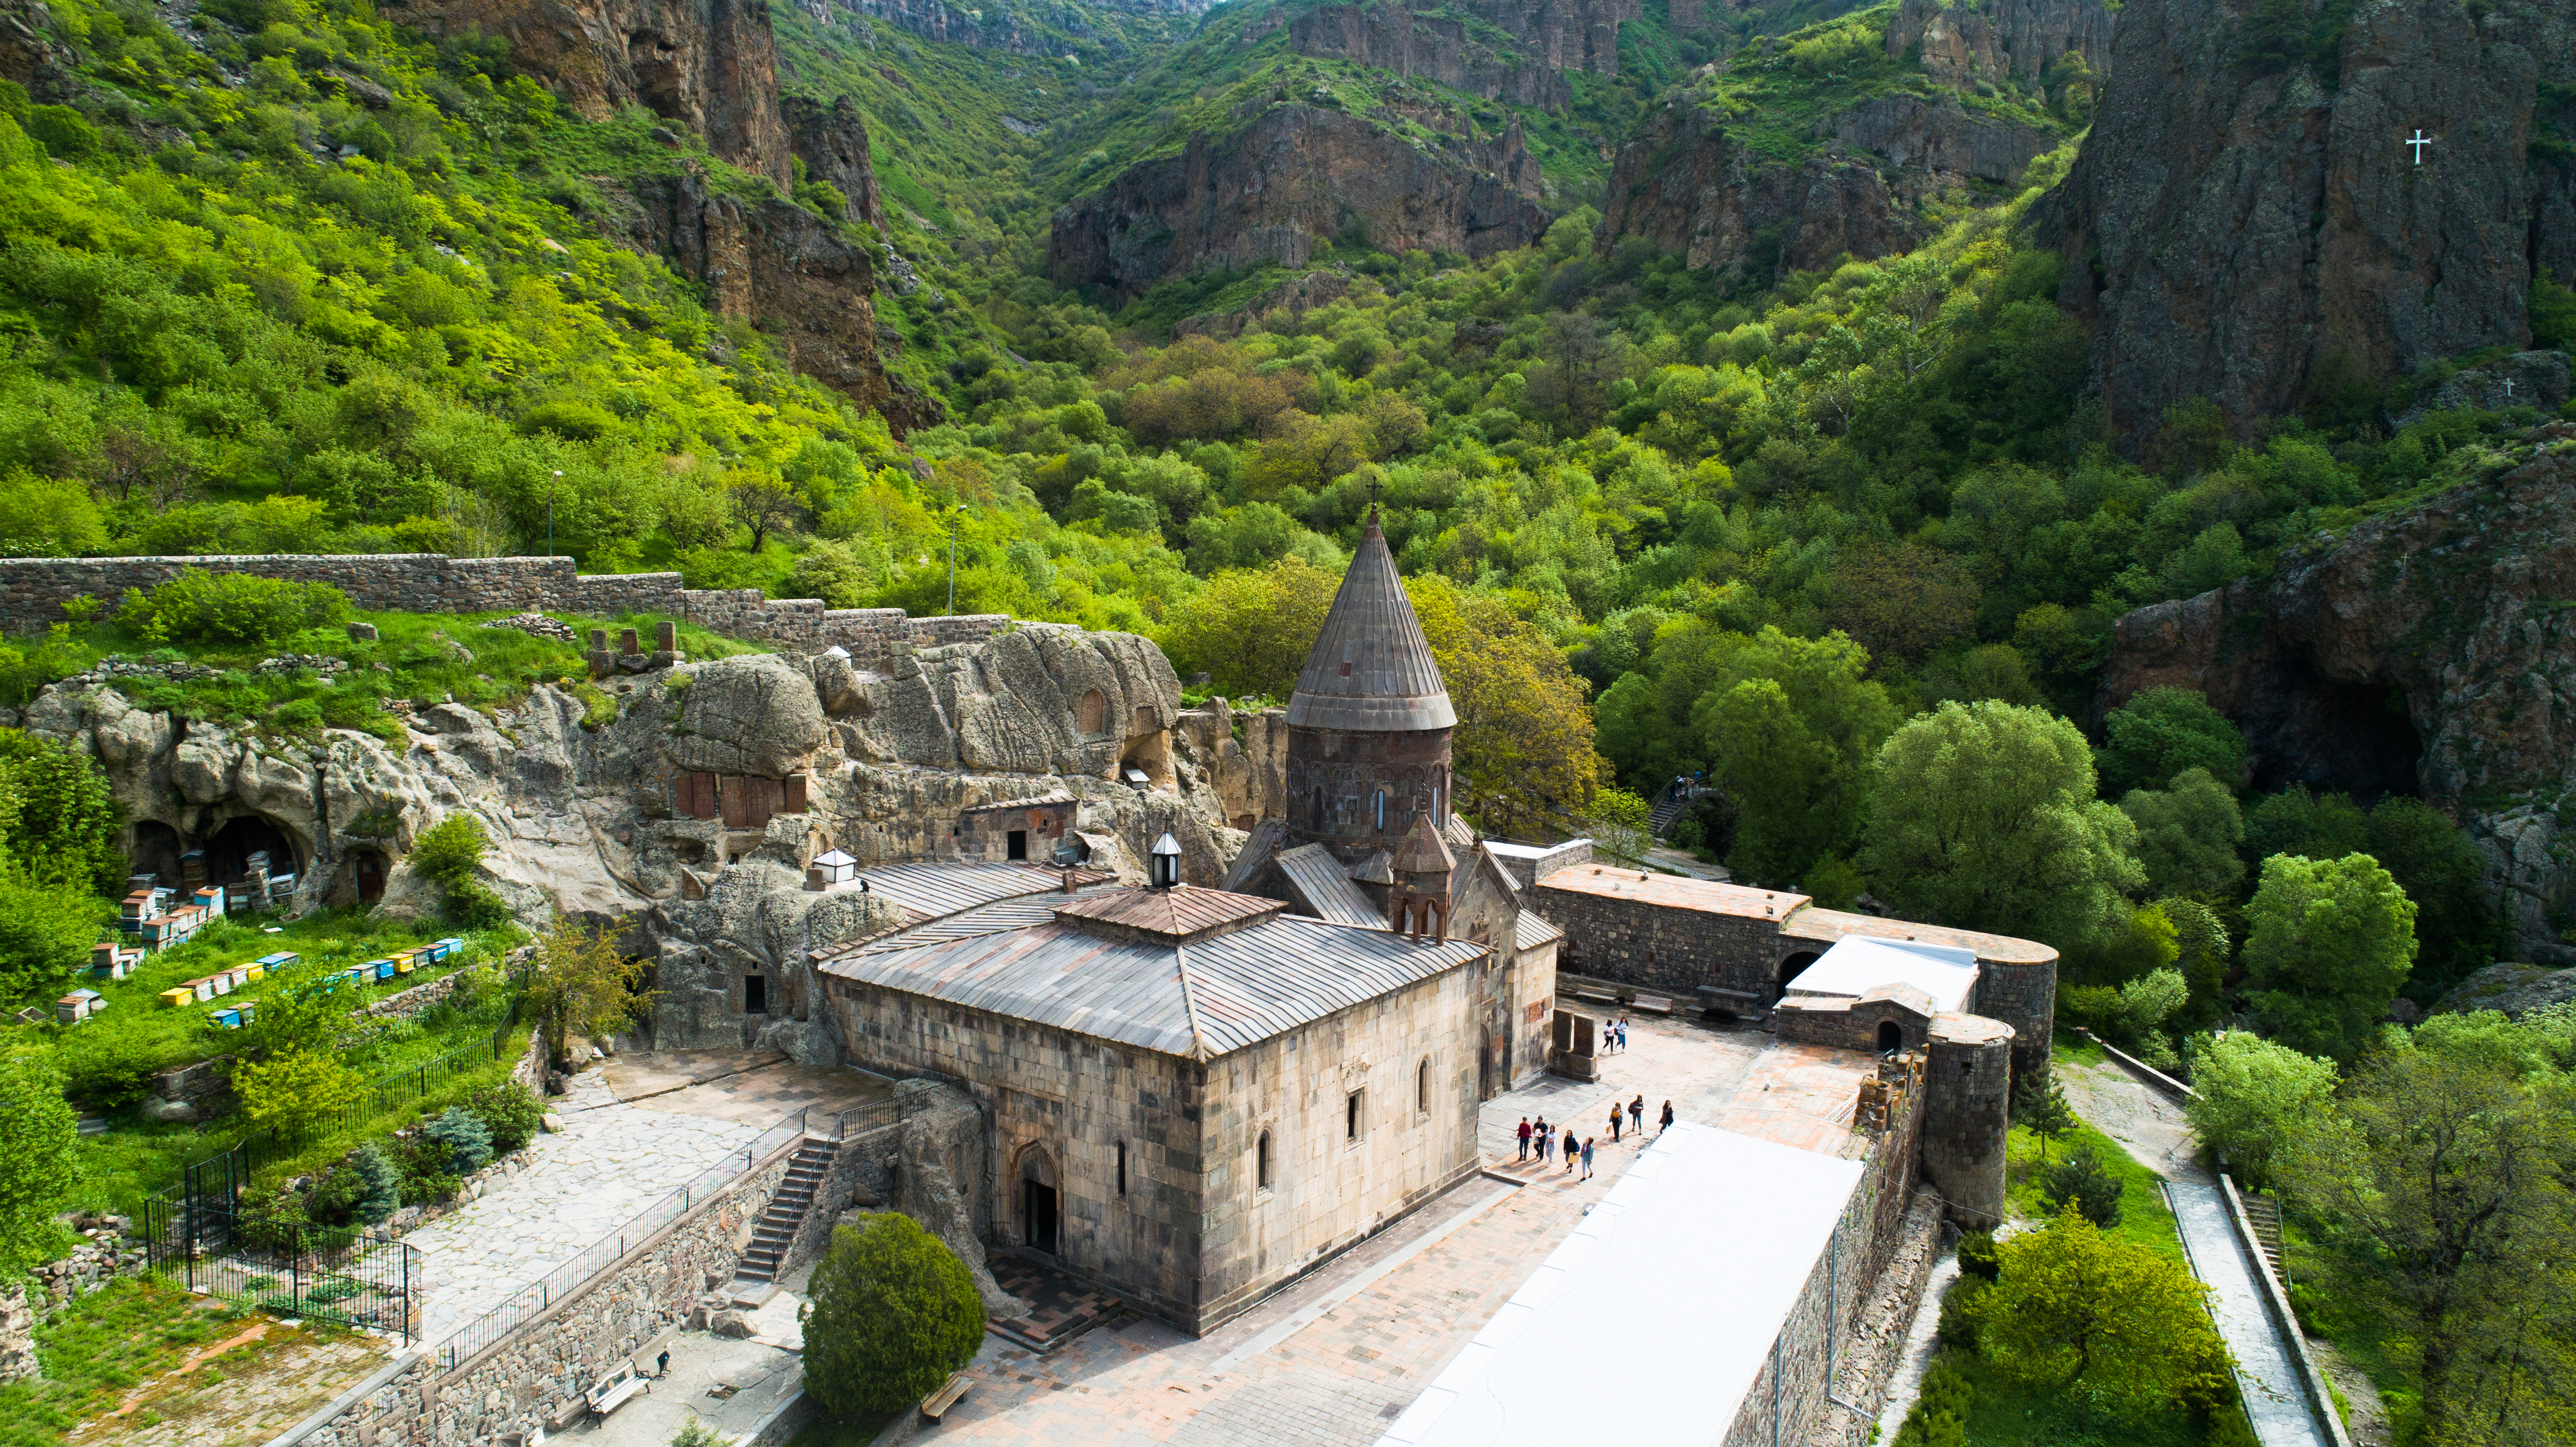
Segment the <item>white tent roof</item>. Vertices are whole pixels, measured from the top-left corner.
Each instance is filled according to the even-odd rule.
[[[1625,1447],[1707,1447],[1725,1438],[1861,1179],[1862,1165],[1705,1126],[1679,1122],[1664,1132],[1380,1440],[1379,1447],[1562,1447],[1610,1433]]]
[[[836,848],[826,853],[813,858],[812,863],[816,865],[837,867],[855,865],[855,859]]]
[[[1870,936],[1847,936],[1833,944],[1814,963],[1787,983],[1784,993],[1856,998],[1875,987],[1894,984],[1912,985],[1931,996],[1939,1012],[1961,1012],[1980,973],[1972,950],[1923,942]]]

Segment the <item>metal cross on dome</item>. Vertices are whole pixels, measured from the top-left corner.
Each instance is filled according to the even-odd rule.
[[[2419,126],[2413,136],[2400,143],[2413,148],[2413,164],[2421,166],[2424,147],[2435,142],[2436,138],[2427,137]]]

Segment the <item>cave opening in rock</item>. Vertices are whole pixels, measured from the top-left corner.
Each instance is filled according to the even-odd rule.
[[[158,882],[175,888],[179,881],[182,846],[179,834],[173,826],[156,820],[141,820],[134,825],[131,864],[133,874],[153,874]]]
[[[246,815],[224,821],[203,843],[209,883],[232,884],[248,878],[247,859],[252,853],[266,851],[271,875],[298,873],[300,862],[290,839],[278,825],[264,816]]]
[[[2270,793],[2303,783],[2312,790],[2344,792],[2365,809],[2389,794],[2417,795],[2423,742],[2415,728],[2401,690],[2381,683],[2341,683],[2311,676],[2296,687],[2296,703],[2281,728],[2248,728],[2256,790]]]

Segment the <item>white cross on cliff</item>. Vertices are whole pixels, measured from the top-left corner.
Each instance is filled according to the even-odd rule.
[[[2401,143],[2413,148],[2414,164],[2421,166],[2424,147],[2433,143],[2436,138],[2426,137],[2419,126],[2413,136]]]

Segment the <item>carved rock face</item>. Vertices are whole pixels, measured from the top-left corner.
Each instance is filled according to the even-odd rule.
[[[793,662],[775,655],[745,655],[698,666],[685,696],[678,735],[671,744],[672,763],[683,770],[777,778],[802,771],[825,737],[823,707],[810,676]]]

